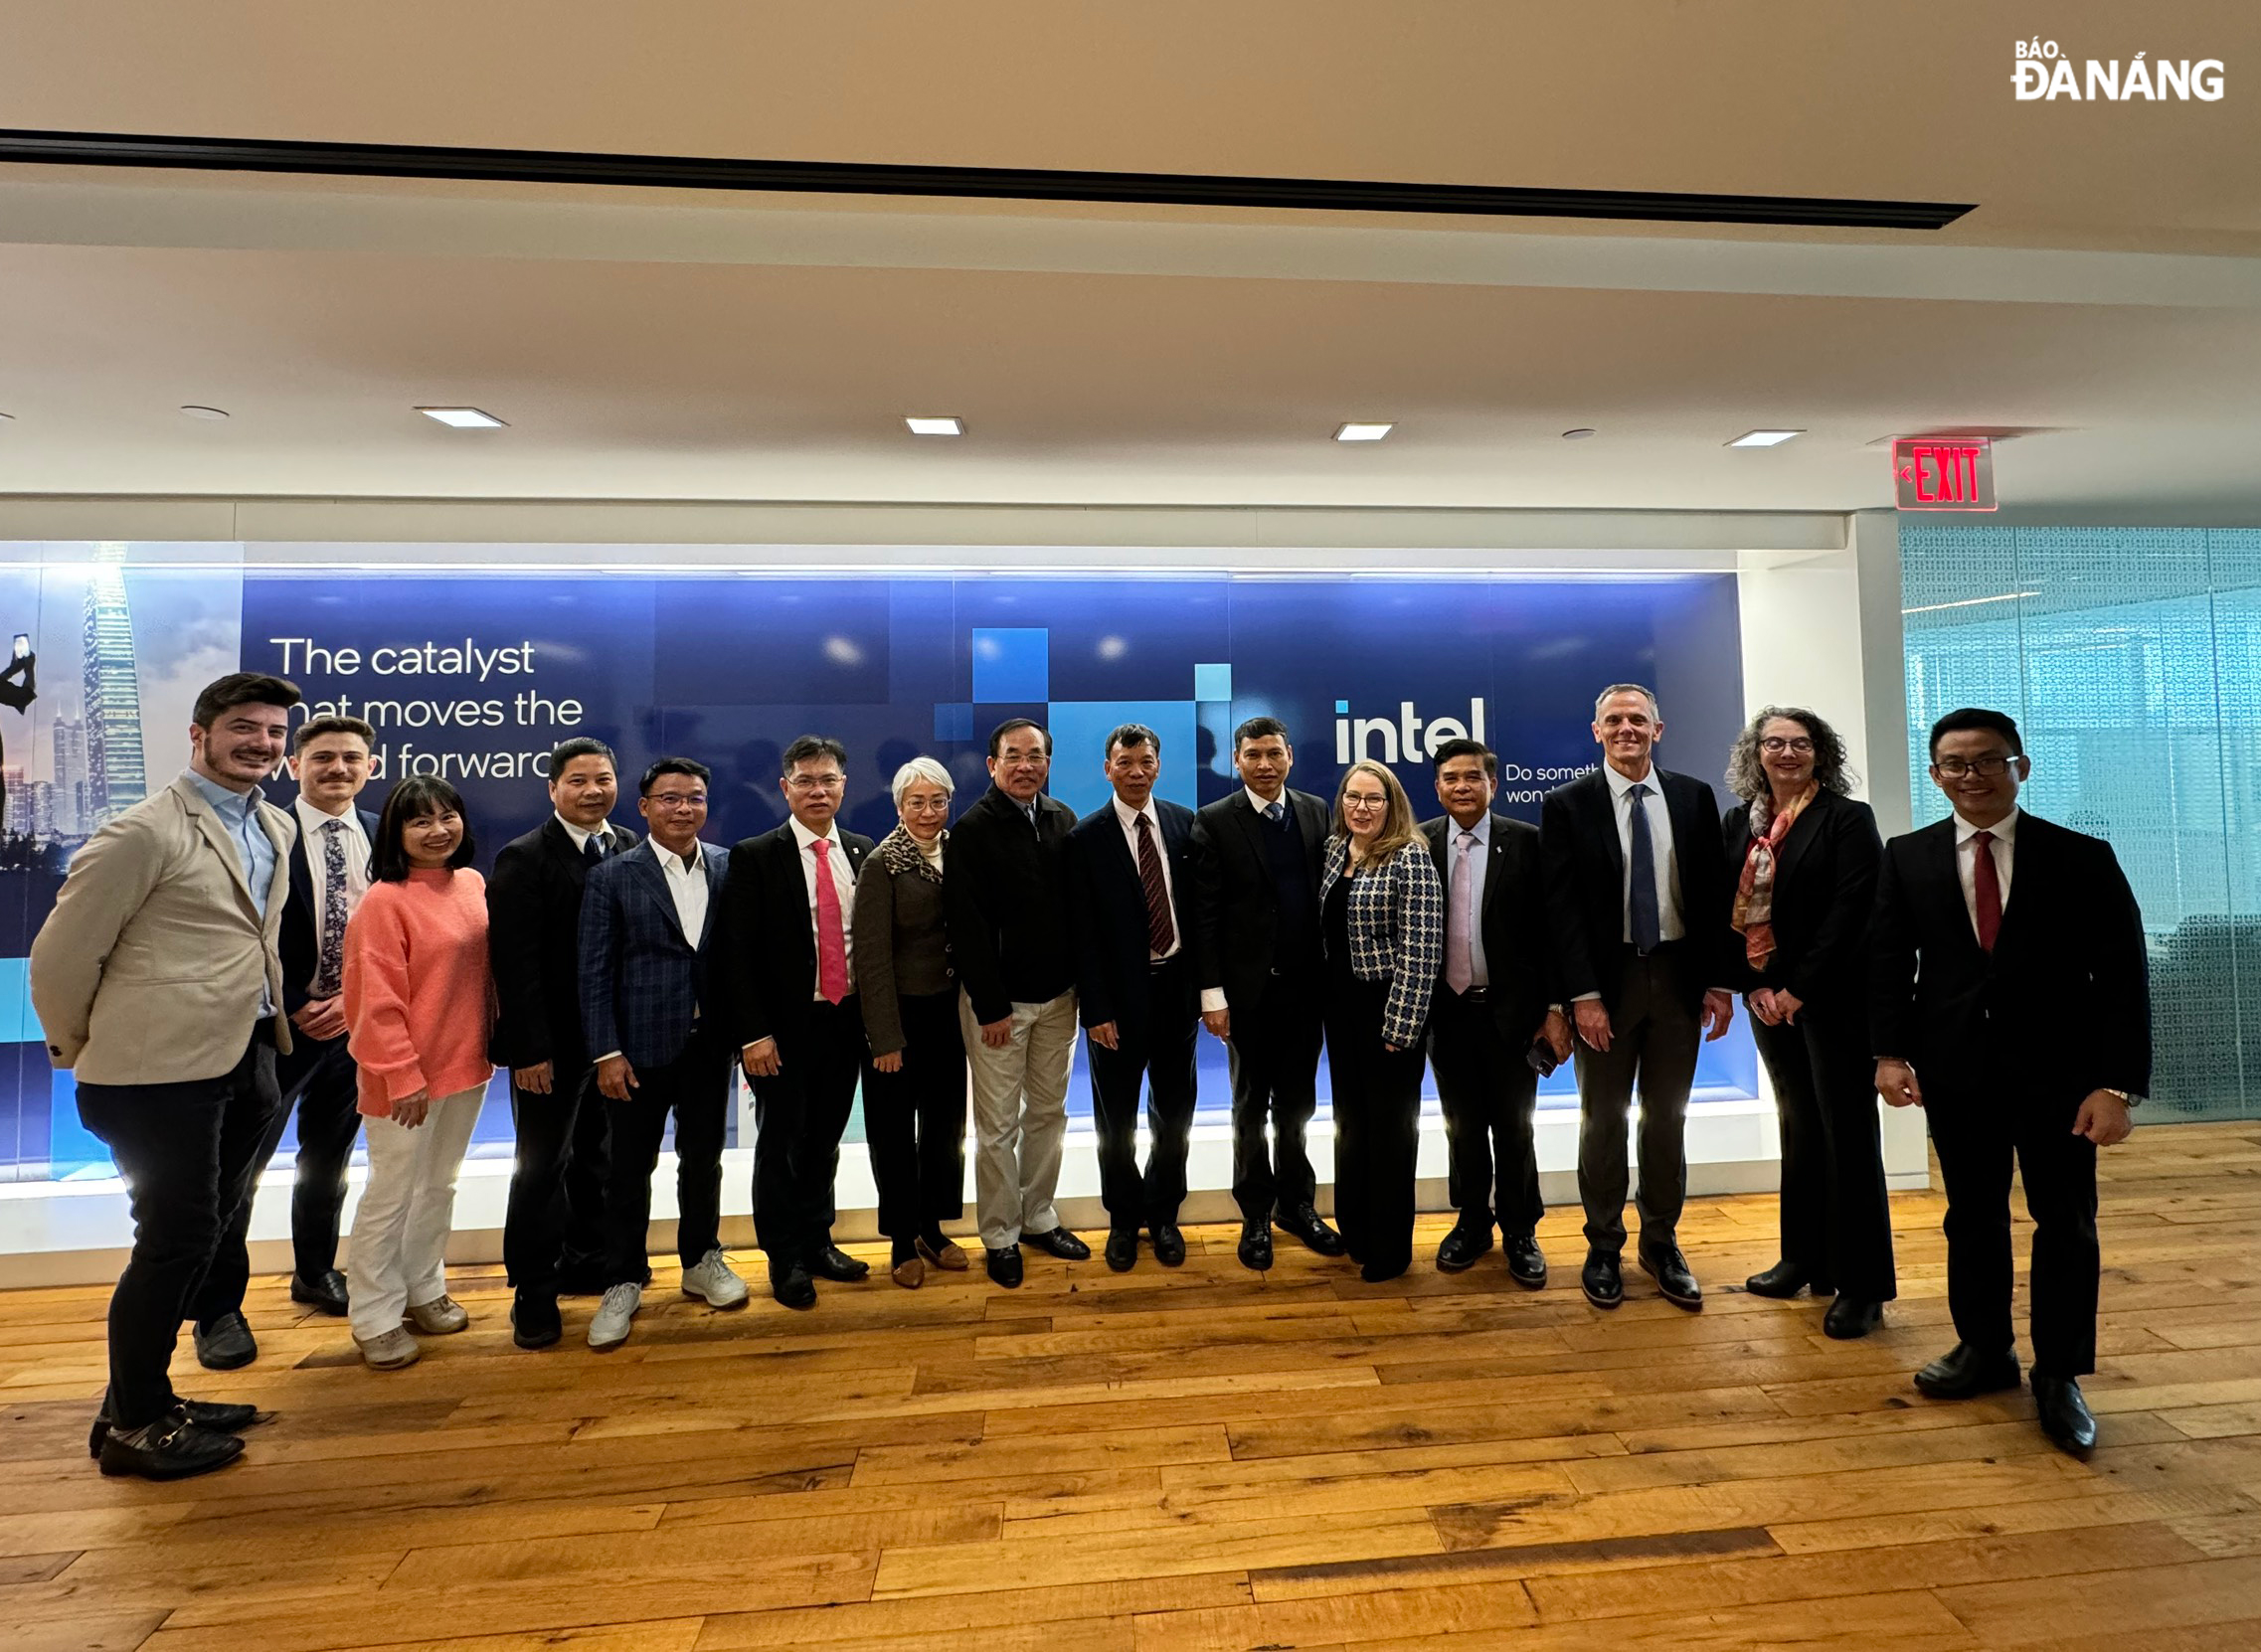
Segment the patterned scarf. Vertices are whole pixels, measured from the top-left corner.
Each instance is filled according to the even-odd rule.
[[[1733,909],[1732,925],[1745,936],[1747,958],[1754,972],[1763,973],[1776,949],[1771,914],[1780,846],[1801,814],[1818,793],[1818,784],[1812,783],[1784,809],[1775,813],[1770,792],[1762,791],[1750,804],[1751,844],[1740,874]]]
[[[874,857],[891,877],[916,875],[938,886],[943,883],[943,874],[927,857],[905,827],[899,824],[880,843],[874,851]],[[947,845],[947,828],[940,839]]]

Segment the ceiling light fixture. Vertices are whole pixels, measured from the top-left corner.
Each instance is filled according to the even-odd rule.
[[[1769,448],[1780,445],[1806,432],[1801,429],[1762,429],[1749,430],[1726,444],[1731,447],[1744,448]]]
[[[956,437],[964,434],[963,420],[956,416],[930,416],[908,415],[904,421],[913,435]]]
[[[1394,428],[1394,422],[1364,422],[1353,421],[1340,424],[1333,438],[1340,442],[1380,441],[1390,434]]]
[[[453,428],[481,428],[504,427],[504,421],[476,408],[462,407],[418,407],[416,411],[436,421]]]
[[[226,411],[214,407],[199,405],[184,405],[178,410],[184,414],[193,418],[209,421],[225,420],[231,416]]]
[[[1562,440],[1581,440],[1593,437],[1598,433],[1594,427],[1578,427],[1561,431]]]

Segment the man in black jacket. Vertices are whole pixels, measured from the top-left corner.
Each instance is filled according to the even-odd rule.
[[[1890,1104],[1924,1106],[1946,1186],[1949,1301],[1959,1344],[1916,1375],[1917,1388],[1934,1398],[1959,1399],[2017,1386],[2009,1194],[2013,1160],[2035,1225],[2031,1265],[2032,1386],[2043,1430],[2064,1448],[2084,1455],[2097,1435],[2077,1380],[2094,1370],[2100,1263],[2095,1153],[2130,1134],[2130,1106],[2149,1086],[2152,1048],[2146,942],[2139,908],[2108,844],[2018,810],[2017,788],[2030,771],[2014,722],[1998,712],[1967,708],[1943,716],[1930,731],[1931,776],[1954,807],[1952,817],[1886,843],[1871,934],[1871,1024],[1878,1090]]]
[[[1718,807],[1707,783],[1655,767],[1651,754],[1664,728],[1653,694],[1640,685],[1614,684],[1597,697],[1592,731],[1605,758],[1600,768],[1548,793],[1542,804],[1542,862],[1559,983],[1570,1004],[1579,1043],[1575,1055],[1582,1109],[1579,1178],[1589,1249],[1580,1281],[1590,1303],[1608,1309],[1621,1303],[1629,1111],[1637,1084],[1641,1098],[1638,1260],[1670,1301],[1700,1309],[1702,1293],[1675,1239],[1685,1194],[1684,1116],[1701,1041],[1725,1035],[1733,1016],[1731,904]]]
[[[1054,1201],[1066,1124],[1065,1102],[1076,1029],[1075,966],[1066,871],[1066,842],[1076,820],[1070,808],[1043,794],[1053,750],[1049,733],[1029,719],[1016,717],[993,729],[988,741],[990,787],[960,818],[950,837],[945,885],[946,922],[962,989],[960,1019],[970,1063],[975,1152],[976,1213],[989,1277],[1002,1287],[1015,1288],[1023,1281],[1022,1239],[1066,1260],[1088,1259],[1090,1247],[1061,1225]]]
[[[490,959],[498,1002],[490,1058],[510,1071],[516,1157],[505,1221],[504,1261],[515,1292],[511,1315],[516,1345],[529,1350],[551,1346],[562,1336],[558,1292],[603,1293],[610,1270],[603,1198],[608,1167],[606,1110],[595,1097],[579,1009],[579,944],[581,911],[588,869],[635,845],[635,834],[607,824],[617,795],[615,754],[600,741],[577,736],[551,752],[548,788],[554,816],[501,849],[487,890]]]
[[[839,1146],[868,1059],[853,971],[850,926],[856,877],[874,842],[836,824],[846,785],[846,748],[836,740],[804,735],[784,748],[781,786],[790,814],[783,825],[734,846],[724,886],[721,947],[741,1062],[755,1091],[758,1124],[754,1196],[757,1239],[767,1256],[773,1296],[783,1306],[803,1310],[816,1302],[815,1278],[851,1283],[869,1274],[869,1264],[847,1255],[831,1241]]]
[[[1315,1174],[1305,1149],[1305,1131],[1316,1107],[1316,1073],[1321,1047],[1321,953],[1317,889],[1324,863],[1329,810],[1322,798],[1287,787],[1294,759],[1285,726],[1273,718],[1248,719],[1235,731],[1233,760],[1243,788],[1199,810],[1193,829],[1193,939],[1201,1021],[1228,1049],[1234,1139],[1234,1197],[1244,1220],[1237,1255],[1245,1267],[1262,1270],[1273,1264],[1271,1226],[1276,1223],[1321,1256],[1341,1255],[1344,1242],[1315,1211]]]

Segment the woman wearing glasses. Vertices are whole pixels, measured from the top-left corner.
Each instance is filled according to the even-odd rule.
[[[1782,1143],[1780,1260],[1746,1282],[1753,1294],[1787,1299],[1806,1287],[1816,1296],[1835,1295],[1823,1327],[1834,1339],[1857,1338],[1876,1328],[1896,1286],[1865,1000],[1866,939],[1882,849],[1871,809],[1850,798],[1843,743],[1822,718],[1802,708],[1765,707],[1751,720],[1732,749],[1725,780],[1740,802],[1723,819],[1730,874],[1736,881],[1733,913],[1755,1039],[1776,1090]]]

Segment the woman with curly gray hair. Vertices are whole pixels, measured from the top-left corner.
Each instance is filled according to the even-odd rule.
[[[1732,921],[1743,942],[1739,959],[1756,1041],[1776,1090],[1782,1141],[1780,1261],[1746,1281],[1753,1294],[1787,1298],[1804,1288],[1834,1298],[1823,1325],[1831,1338],[1856,1338],[1875,1328],[1896,1287],[1865,1003],[1865,941],[1882,848],[1871,810],[1851,797],[1843,742],[1824,719],[1804,708],[1767,706],[1754,715],[1731,750],[1726,780],[1740,801],[1723,818],[1730,876],[1736,880]]]

